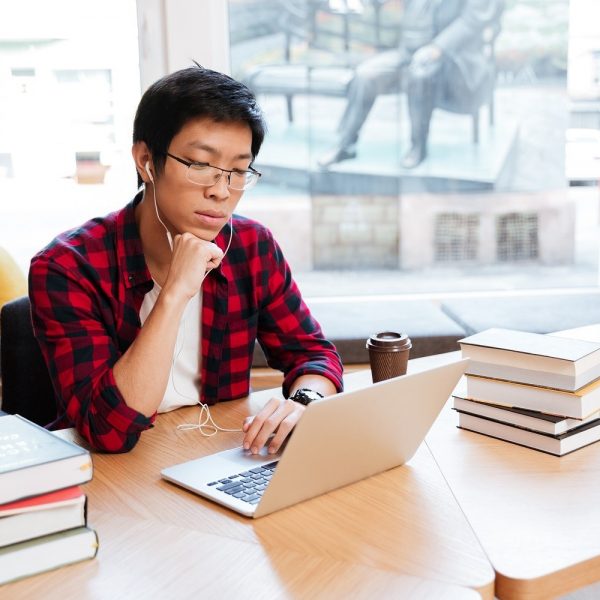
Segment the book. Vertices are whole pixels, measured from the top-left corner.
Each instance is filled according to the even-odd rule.
[[[80,487],[76,486],[71,488],[34,497],[28,499],[0,505],[0,547],[2,547],[57,532],[86,525],[86,497]]]
[[[523,428],[490,419],[459,412],[459,427],[468,430],[537,450],[557,456],[562,456],[600,440],[600,420],[595,420],[579,427],[558,435],[552,435],[533,431]]]
[[[553,435],[558,435],[590,422],[600,419],[600,410],[582,420],[515,407],[498,405],[465,398],[454,395],[453,400],[453,408],[457,411],[483,417],[532,430]]]
[[[53,434],[47,430],[18,415],[8,415],[0,418],[0,505],[17,500],[80,484],[90,480],[93,472],[90,452]]]
[[[543,334],[539,334],[498,328],[492,328],[459,340],[463,356],[471,359],[466,373],[487,377],[543,386],[569,391],[577,390],[600,377],[600,343]]]
[[[74,486],[72,487],[63,489],[3,504],[0,505],[0,518],[21,513],[42,510],[49,508],[72,504],[84,494],[80,486]]]
[[[0,584],[2,584],[87,559],[93,558],[97,554],[98,540],[95,531],[86,527],[80,527],[0,548]]]
[[[600,381],[596,381],[584,387],[573,392],[568,392],[563,390],[472,375],[466,375],[466,399],[505,406],[522,408],[581,420],[589,417],[600,409]]]

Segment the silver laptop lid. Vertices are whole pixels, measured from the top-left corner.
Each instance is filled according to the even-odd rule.
[[[255,457],[239,447],[162,469],[163,478],[247,516],[259,517],[405,463],[414,455],[466,368],[466,359],[378,383],[318,400],[308,405],[281,455],[268,456],[264,447]],[[221,491],[216,483],[237,473],[261,466],[278,458],[279,462],[260,500],[252,504]]]
[[[272,479],[253,515],[258,517],[405,463],[414,455],[466,368],[468,360],[461,360],[425,371],[380,382],[365,388],[342,393],[313,402],[308,406],[287,445]]]

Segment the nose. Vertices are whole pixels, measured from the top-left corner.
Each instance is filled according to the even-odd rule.
[[[230,196],[229,183],[230,173],[223,172],[221,176],[214,184],[205,188],[205,194],[206,196],[215,200],[227,200]]]

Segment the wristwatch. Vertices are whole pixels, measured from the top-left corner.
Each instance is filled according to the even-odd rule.
[[[324,396],[318,392],[315,391],[308,388],[301,388],[293,392],[295,393],[288,398],[305,406],[316,400],[323,398]]]

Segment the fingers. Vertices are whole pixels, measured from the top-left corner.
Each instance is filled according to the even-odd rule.
[[[200,288],[207,271],[219,266],[224,256],[223,251],[215,244],[199,238],[187,232],[180,235],[175,236],[173,253],[165,286],[169,290],[173,290],[189,298],[196,294]]]
[[[253,419],[247,431],[243,441],[243,449],[250,450],[253,454],[257,453],[264,444],[269,435],[274,431],[277,425],[275,414],[280,406],[280,401],[272,397]]]
[[[210,257],[206,264],[207,268],[213,269],[218,267],[222,261],[222,260],[224,256],[222,252],[218,247],[213,244],[210,244],[219,250],[219,255],[214,256],[210,256]]]
[[[280,423],[276,433],[269,444],[268,451],[271,454],[278,452],[282,445],[297,423],[305,407],[301,405],[298,405],[298,409],[295,409],[286,417]]]
[[[218,266],[224,257],[224,253],[215,243],[201,239],[194,235],[188,232],[175,236],[174,241],[174,247],[177,248],[181,246],[182,250],[185,248],[189,248],[188,252],[198,253],[203,256],[206,262],[210,263],[214,266]]]
[[[224,252],[215,244],[211,242],[207,242],[203,241],[203,245],[207,253],[207,266],[214,268],[218,267],[224,257]]]
[[[267,443],[269,436],[277,432],[269,444],[268,452],[272,453],[276,452],[295,425],[304,409],[303,406],[289,399],[284,401],[272,398],[258,414],[245,420],[243,429],[246,433],[243,443],[243,447],[255,454]]]
[[[427,45],[418,49],[413,56],[409,67],[413,69],[422,69],[436,62],[441,57],[441,51],[436,47],[432,45]]]
[[[223,253],[219,247],[212,243],[206,243],[206,250],[208,253],[206,263],[206,272],[207,272],[218,267],[222,261],[224,257]]]

